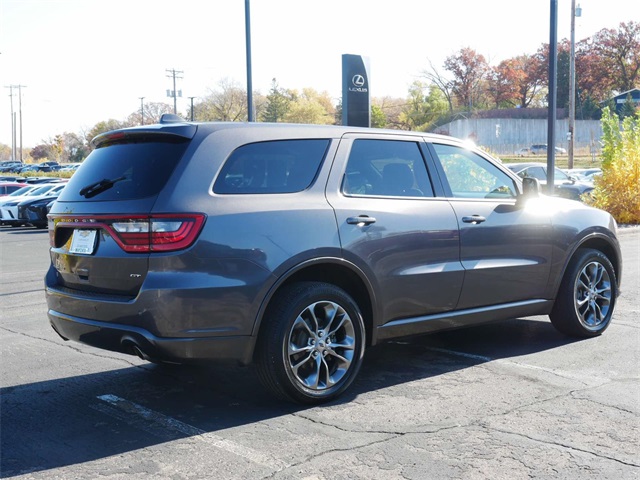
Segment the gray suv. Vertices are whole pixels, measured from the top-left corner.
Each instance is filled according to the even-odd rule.
[[[559,331],[583,338],[602,334],[612,319],[622,268],[615,221],[609,214],[570,200],[542,196],[536,179],[522,179],[486,154],[453,138],[422,133],[328,126],[230,123],[189,123],[166,115],[160,124],[108,132],[93,139],[95,149],[76,172],[49,213],[51,265],[45,279],[50,325],[62,338],[141,357],[153,362],[196,363],[229,361],[255,365],[263,384],[281,398],[311,404],[332,400],[346,390],[356,377],[367,347],[392,339],[510,318],[547,314]]]

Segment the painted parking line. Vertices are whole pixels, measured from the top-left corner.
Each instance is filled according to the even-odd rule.
[[[99,404],[96,409],[102,412],[115,417],[143,430],[155,434],[160,433],[164,430],[165,434],[185,436],[201,441],[226,452],[236,455],[252,462],[274,470],[279,471],[289,467],[285,462],[266,454],[224,438],[210,432],[205,431],[122,398],[114,395],[107,394],[96,397],[101,401],[114,408],[102,408]]]

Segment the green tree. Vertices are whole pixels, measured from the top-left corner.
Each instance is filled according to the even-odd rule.
[[[625,101],[622,107],[620,114],[621,118],[629,117],[633,117],[636,113],[637,107],[630,94],[628,94],[625,99]]]
[[[387,118],[384,112],[380,106],[376,105],[371,105],[371,127],[376,128],[387,128]]]
[[[319,93],[315,90],[311,88],[305,88],[302,92],[292,91],[292,100],[289,107],[289,111],[284,119],[289,123],[312,124],[334,124],[335,120],[335,108],[327,92]]]
[[[272,85],[269,93],[266,97],[266,105],[262,113],[261,118],[262,122],[283,122],[290,110],[290,106],[292,101],[291,94],[286,90],[279,87],[275,78],[272,81]]]
[[[404,107],[400,118],[406,129],[420,131],[428,131],[435,121],[441,116],[447,112],[447,102],[444,95],[438,87],[434,85],[428,85],[419,81],[414,81],[409,90],[409,95]]]

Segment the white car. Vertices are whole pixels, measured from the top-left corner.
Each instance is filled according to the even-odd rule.
[[[24,200],[29,199],[33,199],[56,195],[66,186],[66,183],[53,183],[49,184],[43,184],[35,185],[32,189],[28,190],[22,195],[9,195],[3,198],[0,202],[0,224],[5,225],[18,226],[26,223],[26,220],[18,218],[18,204]],[[19,193],[19,190],[13,193]]]

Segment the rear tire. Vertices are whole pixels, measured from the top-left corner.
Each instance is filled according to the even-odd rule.
[[[571,260],[563,278],[550,318],[552,323],[557,330],[568,335],[581,338],[598,336],[604,332],[609,325],[613,314],[618,291],[615,271],[610,261],[602,252],[592,249],[579,249]]]
[[[365,333],[363,320],[358,305],[345,291],[331,284],[319,282],[299,282],[286,287],[275,296],[263,319],[263,325],[256,351],[256,365],[259,378],[266,388],[280,398],[304,404],[317,404],[329,401],[339,396],[350,386],[360,369],[365,347]]]

